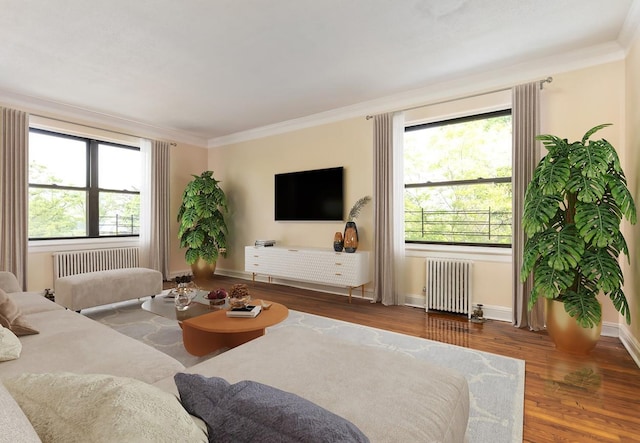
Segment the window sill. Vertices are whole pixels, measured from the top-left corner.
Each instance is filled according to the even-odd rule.
[[[474,260],[490,262],[499,262],[512,263],[512,248],[501,248],[454,245],[429,245],[423,244],[407,243],[405,246],[405,257],[415,257],[426,258],[430,257],[462,259]]]
[[[115,238],[90,238],[72,239],[50,240],[35,240],[29,241],[28,246],[29,253],[63,252],[64,251],[84,250],[96,248],[111,248],[139,246],[139,237],[117,237]]]

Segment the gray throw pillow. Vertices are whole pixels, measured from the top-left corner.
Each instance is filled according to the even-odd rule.
[[[209,442],[369,442],[368,438],[351,422],[297,395],[280,390],[276,388],[252,381],[242,381],[232,385],[222,378],[214,377],[209,378],[196,374],[177,373],[174,377],[183,405],[188,412],[207,422]]]

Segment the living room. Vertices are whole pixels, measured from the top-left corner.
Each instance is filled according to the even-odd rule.
[[[499,69],[487,69],[464,77],[445,80],[405,93],[369,101],[257,127],[250,130],[207,138],[191,137],[76,108],[53,101],[42,100],[19,91],[3,89],[0,93],[0,106],[20,109],[31,113],[36,124],[62,130],[70,124],[137,136],[170,140],[170,214],[177,214],[183,190],[194,174],[211,169],[229,197],[230,238],[227,257],[219,260],[216,273],[247,279],[252,278],[244,269],[244,247],[259,239],[276,239],[279,245],[330,248],[335,231],[343,231],[344,223],[286,223],[273,221],[273,178],[277,173],[341,166],[345,168],[345,199],[347,207],[364,195],[372,195],[374,182],[372,121],[366,116],[390,111],[405,110],[405,122],[481,111],[510,104],[510,88],[518,84],[552,77],[552,81],[543,85],[540,95],[541,132],[578,140],[588,128],[603,123],[613,123],[601,134],[617,148],[632,193],[638,202],[640,165],[636,148],[640,142],[640,91],[636,81],[640,73],[640,37],[628,30],[610,42],[567,54],[559,54],[529,63],[523,62]],[[484,304],[487,317],[509,323],[512,317],[512,266],[510,253],[453,248],[449,253],[461,258],[474,258],[474,301]],[[610,303],[603,303],[604,335],[619,338],[636,362],[640,362],[640,306],[637,256],[640,239],[638,228],[625,224],[623,230],[628,243],[631,261],[621,263],[625,278],[624,288],[629,300],[632,321],[629,326]],[[28,258],[27,289],[35,292],[54,286],[52,252],[80,248],[76,246],[31,243]],[[405,302],[412,306],[424,305],[425,257],[443,254],[438,248],[406,247]],[[169,266],[172,277],[190,272],[178,242],[177,222],[170,225]],[[359,216],[360,250],[374,252],[373,207],[367,206]],[[117,241],[80,247],[106,247],[131,245],[131,240]],[[637,16],[638,3],[633,1],[627,20],[632,23]],[[251,97],[240,96],[238,102],[251,103]],[[367,284],[365,292],[369,298],[374,288]],[[311,287],[335,292],[335,288]]]

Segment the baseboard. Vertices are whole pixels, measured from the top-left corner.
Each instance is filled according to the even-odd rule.
[[[621,327],[623,328],[619,328],[619,336],[622,343],[638,367],[640,367],[640,343],[630,332],[626,327]]]
[[[620,335],[620,329],[618,324],[617,323],[607,322],[603,322],[602,326],[601,335],[601,336],[614,337],[619,337]]]

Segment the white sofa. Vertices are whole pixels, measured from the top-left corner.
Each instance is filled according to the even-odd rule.
[[[271,330],[264,336],[187,369],[171,357],[70,310],[66,310],[37,293],[21,292],[12,274],[0,272],[0,286],[19,307],[28,323],[40,333],[19,337],[23,352],[16,360],[0,362],[0,430],[0,441],[37,441],[12,396],[9,388],[15,389],[16,377],[28,373],[45,374],[107,374],[135,379],[152,386],[160,392],[176,394],[177,390],[173,376],[179,372],[201,374],[207,377],[221,377],[232,383],[242,380],[253,380],[300,396],[355,424],[373,442],[418,441],[459,442],[465,440],[469,409],[469,394],[467,384],[463,376],[392,351],[365,348],[300,328],[280,328]],[[203,428],[203,423],[194,418],[193,423]],[[11,436],[9,431],[23,433]],[[189,441],[202,439],[193,437]]]

